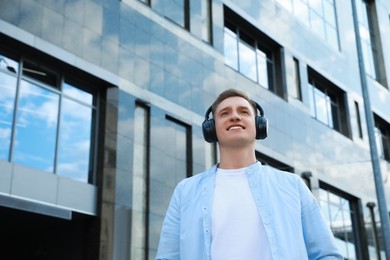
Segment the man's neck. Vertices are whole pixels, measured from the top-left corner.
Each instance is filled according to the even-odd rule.
[[[223,169],[237,169],[246,167],[256,162],[256,158],[255,154],[254,149],[242,148],[244,149],[229,149],[223,148],[225,149],[220,149],[220,162],[219,167]]]

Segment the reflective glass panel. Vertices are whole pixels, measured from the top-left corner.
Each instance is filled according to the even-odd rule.
[[[0,72],[0,145],[0,159],[5,160],[9,160],[9,155],[12,129],[14,109],[16,90],[16,86],[17,82],[16,73],[10,71],[5,67],[10,65],[2,66],[1,63]],[[0,59],[2,58],[0,55]]]
[[[315,109],[314,94],[314,88],[310,83],[309,86],[309,96],[310,108],[311,116],[314,117],[315,117],[316,113]]]
[[[58,158],[57,171],[58,175],[66,176],[83,182],[88,182],[91,145],[92,108],[84,105],[76,101],[63,97],[61,111],[61,126],[59,140]]]
[[[164,0],[164,12],[165,16],[181,26],[184,27],[185,24],[184,23],[185,16],[184,15],[184,0]]]
[[[314,95],[316,111],[316,118],[320,121],[327,125],[328,125],[328,115],[327,110],[328,112],[328,106],[326,97],[325,93],[322,92],[316,88],[314,88]]]
[[[326,32],[327,42],[331,44],[331,46],[339,47],[338,46],[338,38],[336,29],[328,24],[326,24]]]
[[[322,17],[317,14],[319,13],[317,13],[311,9],[310,11],[310,15],[311,29],[322,38],[325,38],[325,35],[324,22],[322,19]]]
[[[249,78],[254,81],[257,81],[256,60],[256,56],[254,48],[250,46],[241,40],[240,39],[239,46],[239,68],[240,72]]]
[[[323,39],[326,39],[327,43],[336,48],[339,49],[338,40],[338,32],[336,20],[336,15],[334,1],[332,0],[292,0],[292,9],[291,6],[291,0],[273,0],[283,6],[284,8],[293,13],[296,18],[302,22],[311,29],[311,31],[315,33]],[[335,32],[330,32],[329,28],[324,25],[327,23],[333,28]],[[325,34],[328,33],[328,36]]]
[[[322,1],[324,0],[308,0],[308,2],[310,6],[310,8],[315,10],[317,13],[322,14]]]
[[[334,4],[330,2],[326,1],[324,1],[324,17],[327,23],[328,22],[332,27],[336,27],[336,20],[335,15]]]
[[[237,39],[237,35],[232,31],[229,28],[225,27],[224,32],[224,49],[225,63],[229,66],[236,70],[238,70],[238,54]]]
[[[379,158],[384,158],[383,147],[382,136],[381,132],[379,128],[375,127],[375,137],[377,149],[378,154]]]
[[[347,259],[356,259],[356,251],[354,237],[354,231],[352,223],[352,219],[353,213],[351,210],[349,201],[327,190],[320,189],[320,205],[326,220],[330,227],[335,238],[336,245],[342,255]]]
[[[286,9],[290,11],[292,10],[292,7],[291,0],[274,0],[277,2]]]
[[[256,50],[257,58],[257,66],[258,82],[261,86],[268,89],[269,87],[268,73],[267,62],[267,57],[265,53],[258,49]]]
[[[212,37],[212,12],[211,8],[212,8],[211,0],[202,0],[201,5],[201,11],[202,31],[202,39],[207,42],[211,43]]]
[[[93,104],[93,95],[80,89],[73,86],[65,82],[63,85],[63,93],[68,96],[73,98],[86,104],[92,106]]]
[[[301,0],[294,0],[293,6],[294,14],[299,20],[305,24],[309,24],[309,10],[307,4]]]
[[[54,172],[54,165],[57,125],[58,121],[58,113],[59,95],[26,80],[22,80],[20,85],[19,102],[17,110],[16,131],[13,161],[21,164],[45,171]]]

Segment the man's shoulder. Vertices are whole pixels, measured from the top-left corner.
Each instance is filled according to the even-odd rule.
[[[216,166],[214,166],[204,171],[191,176],[184,179],[177,185],[180,185],[184,186],[193,185],[199,183],[200,183],[204,180],[210,178],[215,172]]]
[[[261,166],[259,169],[260,176],[279,182],[281,181],[286,182],[295,183],[300,180],[300,176],[294,173],[274,168],[270,166]]]

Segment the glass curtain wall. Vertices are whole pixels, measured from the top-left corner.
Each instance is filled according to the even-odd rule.
[[[0,74],[0,138],[3,144],[0,148],[0,159],[19,164],[39,170],[56,174],[84,182],[88,182],[92,172],[91,155],[93,148],[93,127],[96,108],[95,103],[95,95],[85,90],[83,84],[71,81],[62,75],[31,62],[24,61],[18,62],[4,56],[0,56],[1,65]]]
[[[293,14],[298,20],[304,24],[313,32],[318,36],[324,40],[331,46],[335,48],[339,49],[338,29],[337,26],[336,12],[334,0],[273,0],[284,8]]]

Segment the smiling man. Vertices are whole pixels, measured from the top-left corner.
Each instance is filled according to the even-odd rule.
[[[268,125],[262,107],[242,92],[231,88],[221,93],[207,112],[202,126],[205,140],[209,142],[217,142],[220,153],[220,162],[206,171],[181,181],[177,186],[172,197],[163,225],[156,259],[199,260],[269,260],[343,259],[335,247],[333,235],[323,219],[318,204],[299,176],[261,165],[255,158],[255,140],[266,138]],[[211,112],[214,118],[208,118]]]

